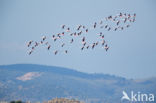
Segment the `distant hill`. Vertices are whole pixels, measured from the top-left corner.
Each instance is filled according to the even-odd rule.
[[[141,80],[131,80],[121,77],[105,74],[89,74],[81,72],[80,72],[70,69],[60,67],[29,64],[15,64],[13,65],[1,65],[0,68],[0,100],[9,101],[13,100],[32,101],[47,101],[57,97],[60,98],[67,98],[72,99],[72,98],[80,100],[87,102],[98,103],[106,102],[113,103],[119,103],[121,102],[122,92],[123,90],[129,92],[132,90],[137,92],[140,91],[144,93],[154,93],[156,96],[156,78],[145,79]]]

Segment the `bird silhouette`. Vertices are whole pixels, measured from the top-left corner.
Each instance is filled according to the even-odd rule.
[[[51,46],[50,44],[47,48],[49,50]]]
[[[27,45],[29,48],[30,46],[31,45],[33,41],[31,40],[30,40]]]
[[[63,47],[64,47],[65,43],[64,43],[60,46]]]
[[[43,36],[42,38],[43,42],[46,38],[46,36]]]
[[[68,52],[66,49],[65,51],[66,55]]]
[[[54,51],[55,56],[58,52],[57,49],[56,51]]]
[[[105,48],[106,52],[109,48],[107,44],[106,44],[104,48]]]
[[[62,29],[66,28],[65,27],[65,25],[62,25]]]

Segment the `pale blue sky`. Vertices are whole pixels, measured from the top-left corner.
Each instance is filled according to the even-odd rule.
[[[124,77],[131,78],[144,78],[156,76],[156,11],[156,4],[155,0],[0,0],[0,65],[5,64],[25,63],[40,64],[56,66],[66,67],[74,69],[79,71],[93,73],[98,73],[111,74]],[[71,25],[84,24],[89,25],[105,17],[110,15],[114,15],[121,12],[132,13],[137,13],[136,22],[132,24],[130,28],[123,31],[113,32],[108,32],[107,36],[110,47],[109,51],[107,53],[99,49],[92,51],[81,52],[77,50],[77,46],[71,48],[71,52],[67,55],[61,54],[56,56],[42,47],[38,49],[31,56],[27,55],[26,41],[32,40],[39,40],[43,33],[49,35],[60,31],[60,25],[63,24]]]

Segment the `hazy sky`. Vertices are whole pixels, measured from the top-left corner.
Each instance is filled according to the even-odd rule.
[[[156,4],[155,0],[0,0],[0,65],[5,64],[25,63],[40,64],[55,66],[67,67],[73,69],[84,72],[94,73],[98,73],[111,74],[125,77],[130,78],[144,78],[156,76],[156,11]],[[108,41],[110,48],[107,54],[104,50],[98,49],[93,50],[95,51],[88,50],[90,51],[81,52],[78,50],[76,45],[71,47],[69,55],[60,54],[55,56],[52,52],[48,52],[44,47],[38,48],[33,54],[29,56],[27,52],[26,42],[30,40],[40,40],[43,34],[47,35],[51,35],[60,32],[60,24],[66,24],[70,26],[81,24],[89,25],[107,16],[111,15],[115,15],[120,12],[131,13],[137,13],[136,22],[132,24],[129,28],[122,31],[113,32],[106,32]]]

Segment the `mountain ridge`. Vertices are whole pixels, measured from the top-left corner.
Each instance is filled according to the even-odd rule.
[[[70,69],[61,67],[52,66],[48,66],[32,64],[16,64],[12,65],[0,65],[0,100],[11,101],[11,100],[38,101],[47,101],[57,97],[60,98],[72,98],[84,101],[88,103],[87,101],[91,101],[92,103],[96,103],[109,102],[114,103],[121,102],[120,100],[122,95],[122,91],[124,90],[128,92],[132,90],[136,92],[140,91],[144,93],[152,93],[156,94],[156,78],[153,78],[145,80],[141,80],[127,79],[125,78],[107,74],[93,74],[85,73]]]
[[[98,73],[88,73],[79,71],[69,68],[54,66],[45,65],[37,64],[10,64],[8,65],[0,65],[0,68],[3,68],[8,67],[6,68],[11,67],[13,69],[17,69],[16,65],[17,66],[18,66],[26,68],[27,66],[27,68],[32,70],[33,69],[34,70],[45,69],[46,66],[46,69],[50,70],[56,73],[57,73],[57,71],[62,74],[64,73],[68,73],[66,75],[72,74],[70,75],[72,75],[76,73],[77,74],[73,76],[82,76],[84,78],[86,77],[83,75],[86,75],[90,77],[91,76],[95,78],[106,77],[107,76],[112,77],[116,77],[124,79],[126,79],[126,78],[119,76],[112,75],[108,74]],[[31,65],[31,69],[30,67]],[[37,69],[36,67],[37,65]],[[58,69],[55,69],[56,68]]]

